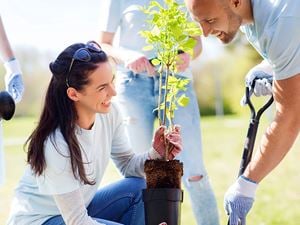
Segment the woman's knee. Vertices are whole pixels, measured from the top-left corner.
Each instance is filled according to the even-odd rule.
[[[145,189],[146,187],[146,182],[144,178],[136,177],[128,177],[125,179],[127,179],[134,185],[131,185],[134,189],[139,190]]]

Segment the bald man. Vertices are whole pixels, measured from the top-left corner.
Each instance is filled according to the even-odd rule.
[[[268,63],[272,68],[272,74],[274,75],[273,92],[276,108],[276,112],[274,120],[270,124],[261,140],[259,148],[254,157],[244,172],[229,189],[225,195],[224,202],[225,208],[230,217],[230,225],[245,224],[245,218],[252,206],[256,190],[259,182],[271,172],[282,160],[291,148],[299,133],[300,125],[300,38],[300,15],[299,17],[300,6],[299,1],[290,0],[184,0],[194,19],[199,22],[203,30],[204,36],[214,35],[225,44],[232,41],[239,29],[243,31],[252,45],[260,54],[264,60],[262,64],[257,66],[248,73],[246,77],[246,85],[251,87],[254,80],[260,72],[264,72],[264,64]],[[264,94],[270,94],[270,91],[265,90]]]

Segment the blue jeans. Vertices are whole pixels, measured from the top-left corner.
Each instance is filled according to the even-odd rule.
[[[216,201],[214,194],[212,190],[202,157],[202,146],[200,126],[200,114],[197,99],[194,91],[192,82],[190,82],[185,93],[190,98],[190,102],[187,107],[180,107],[175,112],[174,124],[180,124],[183,142],[183,151],[179,154],[178,159],[184,163],[184,171],[183,182],[186,188],[189,193],[195,217],[198,225],[219,225],[219,219]],[[131,72],[123,72],[119,71],[117,75],[117,82],[116,86],[117,92],[117,101],[119,104],[127,122],[128,132],[131,144],[135,152],[144,152],[150,150],[154,129],[154,122],[157,117],[157,112],[152,112],[157,106],[159,84],[159,76],[152,77],[142,74],[135,74]]]
[[[144,216],[144,205],[142,199],[142,189],[146,188],[145,180],[141,178],[136,178],[132,177],[130,178],[126,178],[114,183],[99,189],[91,202],[87,208],[88,214],[90,216],[95,220],[101,223],[108,225],[145,225]],[[65,225],[64,221],[61,215],[53,217],[42,224],[44,225]]]

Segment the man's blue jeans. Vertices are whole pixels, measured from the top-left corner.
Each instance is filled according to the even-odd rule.
[[[99,222],[108,225],[145,225],[144,216],[144,205],[142,199],[142,189],[146,188],[145,180],[141,178],[130,177],[114,183],[99,189],[96,194],[92,201],[87,208],[88,214],[90,216],[95,220]],[[65,225],[62,216],[58,215],[46,221],[43,225]]]
[[[200,116],[198,102],[193,87],[193,83],[189,82],[187,89],[184,93],[190,98],[190,102],[187,107],[179,107],[175,112],[174,124],[179,124],[181,127],[181,131],[183,142],[183,149],[177,158],[184,163],[184,171],[183,182],[190,196],[192,206],[198,225],[219,225],[219,219],[217,206],[214,194],[212,190],[206,170],[204,165],[202,153],[202,145],[200,125]],[[132,147],[135,152],[145,152],[150,149],[153,135],[154,122],[157,117],[156,111],[159,91],[159,76],[155,76],[151,77],[144,74],[135,74],[132,72],[124,72],[118,71],[116,87],[117,91],[117,95],[116,99],[120,106],[126,120],[129,137]],[[182,223],[185,224],[184,220]]]

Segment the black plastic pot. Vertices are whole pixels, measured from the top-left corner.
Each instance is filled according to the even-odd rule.
[[[6,120],[10,120],[13,116],[15,111],[15,103],[13,99],[10,94],[6,91],[1,91],[0,94],[0,119],[2,118]]]
[[[143,198],[145,209],[145,221],[146,225],[158,225],[161,223],[165,222],[169,225],[181,225],[181,204],[183,201],[183,192],[181,189],[169,188],[159,188],[155,189],[143,189]]]

